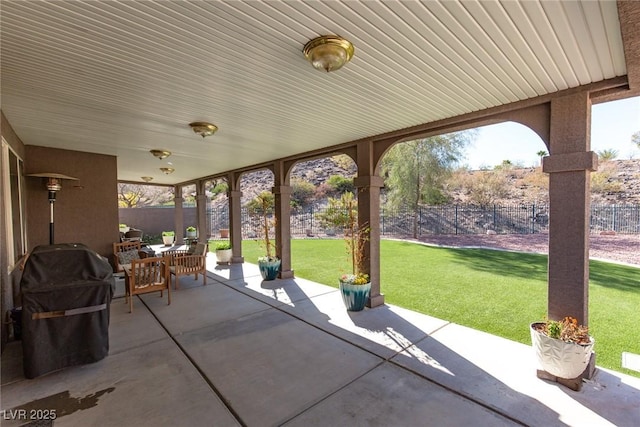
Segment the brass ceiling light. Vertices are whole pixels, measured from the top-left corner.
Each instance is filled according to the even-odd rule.
[[[163,173],[168,175],[169,174],[173,173],[175,170],[174,168],[168,167],[162,167],[160,168],[159,168]]]
[[[335,35],[328,35],[315,38],[307,43],[304,47],[303,51],[305,56],[316,69],[328,72],[337,70],[350,61],[354,54],[354,47],[352,43],[347,40]]]
[[[148,183],[149,182],[153,180],[153,177],[149,176],[142,176],[141,179],[146,182]]]
[[[218,129],[216,125],[206,122],[193,122],[189,124],[189,125],[195,133],[203,137],[209,136],[214,134]]]
[[[161,149],[154,149],[150,150],[150,152],[153,156],[161,160],[170,156],[171,156],[172,153],[170,151]]]

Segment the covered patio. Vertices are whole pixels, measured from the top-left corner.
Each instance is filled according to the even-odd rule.
[[[110,355],[97,363],[65,369],[33,380],[23,379],[19,343],[12,343],[2,357],[2,395],[3,425],[23,425],[6,420],[8,411],[47,409],[56,411],[55,426],[187,425],[301,425],[530,425],[559,426],[564,425],[637,426],[640,380],[617,372],[600,369],[579,393],[536,379],[531,347],[390,305],[351,314],[342,309],[338,290],[301,279],[287,279],[264,283],[256,265],[246,263],[218,267],[210,255],[208,285],[184,277],[181,290],[173,293],[171,306],[155,293],[136,298],[133,315],[120,297],[111,304]]]
[[[94,1],[27,2],[8,0],[2,2],[2,209],[0,213],[0,277],[2,314],[18,304],[18,290],[9,275],[24,254],[50,241],[83,243],[107,258],[118,238],[117,183],[152,183],[174,187],[176,239],[183,237],[182,187],[196,184],[199,230],[205,229],[205,181],[224,178],[229,186],[230,238],[236,263],[227,270],[209,269],[213,285],[176,292],[171,307],[154,296],[141,297],[132,316],[117,299],[112,306],[111,353],[103,362],[66,370],[31,381],[6,380],[3,368],[2,409],[10,409],[47,396],[66,396],[84,408],[61,419],[77,426],[94,423],[141,424],[158,416],[157,423],[193,424],[214,418],[221,424],[254,425],[292,423],[364,423],[362,413],[386,425],[413,413],[412,425],[441,414],[434,424],[464,424],[481,419],[483,424],[574,424],[610,422],[622,426],[637,418],[638,382],[604,370],[577,396],[535,379],[526,347],[387,305],[380,277],[380,159],[396,143],[507,121],[522,123],[538,134],[549,152],[542,167],[549,175],[550,220],[548,282],[548,317],[572,316],[588,325],[589,240],[588,227],[590,172],[597,169],[597,158],[590,148],[591,105],[640,95],[640,3],[631,1],[561,2],[394,2],[308,1],[132,2]],[[371,277],[372,291],[366,312],[349,315],[336,303],[336,291],[295,278],[292,270],[289,223],[292,167],[302,160],[345,153],[357,163],[358,221],[371,227],[363,268]],[[280,278],[272,287],[259,281],[253,266],[244,263],[240,225],[241,176],[257,169],[270,169],[274,176],[277,255],[282,259]],[[302,51],[309,41],[325,35],[340,35],[355,45],[355,57],[339,71],[319,72],[307,62]],[[51,194],[38,176],[44,173],[71,176],[55,192],[55,238]],[[5,324],[1,329],[2,363],[19,362]],[[198,122],[213,122],[219,131],[202,139],[189,125]],[[151,155],[157,150],[171,157]]]

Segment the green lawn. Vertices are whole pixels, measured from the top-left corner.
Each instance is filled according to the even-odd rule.
[[[386,302],[530,345],[529,322],[543,319],[546,313],[547,295],[547,256],[477,249],[451,249],[430,247],[407,242],[383,240],[381,244],[381,289]],[[640,377],[640,373],[621,368],[621,352],[626,351],[640,355],[640,329],[637,312],[640,305],[640,269],[592,260],[590,264],[590,330],[596,341],[597,365]],[[296,276],[336,287],[338,276],[349,268],[343,242],[339,240],[292,240],[292,263]],[[243,255],[246,261],[255,263],[262,251],[254,240],[243,243]]]

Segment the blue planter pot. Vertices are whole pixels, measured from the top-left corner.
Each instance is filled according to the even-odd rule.
[[[348,311],[359,311],[363,310],[369,298],[371,286],[370,282],[363,285],[356,285],[346,282],[340,281],[340,289],[344,304]]]
[[[270,261],[263,260],[259,260],[258,263],[259,267],[263,280],[269,281],[276,279],[279,272],[281,261],[280,259],[275,259]]]

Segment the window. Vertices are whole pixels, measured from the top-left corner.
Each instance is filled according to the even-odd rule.
[[[25,206],[24,193],[24,183],[23,162],[11,149],[4,139],[2,142],[2,181],[4,184],[2,189],[2,196],[4,213],[6,220],[7,252],[7,261],[11,269],[14,263],[26,252],[26,248],[24,220]]]

